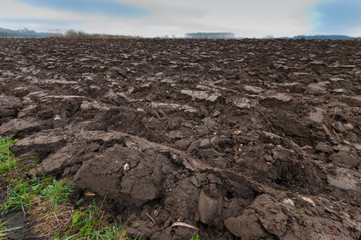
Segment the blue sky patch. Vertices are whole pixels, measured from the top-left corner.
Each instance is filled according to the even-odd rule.
[[[71,12],[90,15],[97,15],[110,17],[121,18],[137,18],[142,17],[148,15],[148,10],[139,7],[124,3],[122,3],[116,0],[15,0],[17,1],[29,5],[36,7],[49,9],[66,11]]]
[[[334,34],[352,34],[352,29],[361,28],[361,0],[321,0],[314,4],[308,9],[306,14],[310,17],[310,23],[313,27],[312,32],[315,34],[319,33]]]

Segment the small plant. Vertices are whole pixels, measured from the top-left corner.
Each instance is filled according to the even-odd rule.
[[[115,220],[113,224],[110,223],[111,218],[107,217],[102,209],[106,197],[100,204],[96,204],[93,200],[93,205],[81,208],[74,213],[72,218],[72,222],[68,229],[69,233],[76,232],[72,239],[82,239],[80,238],[96,240],[101,239],[111,239],[124,240],[128,239],[126,235],[126,224],[122,225],[118,225]]]
[[[10,146],[16,142],[17,142],[17,138],[16,140],[12,140],[9,138],[4,138],[0,137],[0,174],[13,171],[18,165],[17,161],[16,160],[13,155],[9,149]]]
[[[69,180],[65,179],[58,181],[50,177],[40,178],[34,177],[30,179],[13,179],[10,185],[8,192],[8,199],[2,208],[3,211],[8,212],[13,211],[19,209],[23,209],[23,211],[30,211],[32,207],[42,201],[50,201],[55,210],[58,203],[69,204],[68,199],[71,193],[72,193],[72,189],[69,185]]]
[[[200,235],[197,234],[193,235],[193,237],[189,240],[200,240],[199,237],[199,236]]]
[[[13,231],[14,230],[20,229],[22,227],[17,227],[9,229],[5,226],[6,222],[2,222],[0,219],[0,239],[5,239],[5,238],[9,232]]]
[[[58,204],[62,204],[67,206],[69,205],[69,201],[68,200],[73,191],[69,184],[70,183],[68,179],[63,179],[58,181],[54,179],[52,179],[52,184],[47,185],[41,192],[41,194],[42,198],[46,201],[50,201],[50,203],[55,207],[55,209]]]

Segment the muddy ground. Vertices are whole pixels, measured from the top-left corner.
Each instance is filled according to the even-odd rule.
[[[42,160],[38,169],[32,170],[30,174],[36,174],[41,167],[45,173],[71,178],[80,192],[91,192],[114,199],[113,213],[137,226],[129,231],[130,236],[142,235],[144,239],[188,239],[196,232],[203,239],[344,239],[361,239],[361,41],[249,40],[171,40],[140,39],[136,40],[0,39],[0,135],[13,135],[21,140],[11,149],[18,155],[36,155]],[[186,223],[198,229],[172,225],[178,222]]]

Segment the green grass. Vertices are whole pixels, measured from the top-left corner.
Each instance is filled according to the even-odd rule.
[[[21,228],[22,227],[17,227],[9,229],[5,226],[5,223],[0,220],[0,239],[5,239],[5,238],[9,232],[16,230]]]
[[[18,164],[15,158],[9,149],[10,146],[16,142],[18,141],[16,140],[12,140],[9,138],[4,138],[0,137],[0,174],[1,174],[12,171],[18,166]]]
[[[29,179],[17,178],[19,179],[12,179],[10,183],[9,182],[8,198],[7,202],[2,206],[0,208],[3,213],[14,211],[20,209],[26,210],[28,213],[33,207],[41,202],[49,201],[53,205],[55,210],[58,204],[60,203],[65,205],[69,205],[69,197],[72,192],[72,187],[69,186],[69,179],[63,179],[58,181],[51,177],[43,177],[41,178],[33,177]]]
[[[74,207],[71,203],[70,198],[74,190],[70,183],[70,180],[65,178],[58,180],[54,177],[50,176],[46,176],[25,178],[21,177],[25,171],[29,170],[35,164],[33,160],[25,164],[18,161],[8,148],[18,140],[0,137],[0,172],[6,180],[8,185],[7,200],[4,204],[0,206],[0,210],[2,215],[6,214],[10,212],[20,210],[32,218],[36,223],[33,227],[32,231],[40,237],[48,239],[62,240],[77,239],[102,240],[112,239],[117,240],[129,240],[126,234],[128,227],[126,223],[122,224],[106,213],[103,208],[106,197],[100,201],[96,201],[94,196],[86,196],[78,200]],[[6,235],[10,232],[19,228],[7,229],[5,223],[0,222],[0,239],[6,239]],[[198,234],[193,236],[190,240],[199,240]],[[142,239],[137,237],[135,240]]]
[[[18,140],[0,137],[0,172],[8,183],[7,200],[0,208],[1,214],[3,215],[13,211],[21,210],[29,216],[31,216],[36,223],[34,227],[34,232],[46,238],[59,240],[72,239],[92,239],[96,240],[105,239],[129,239],[126,235],[126,224],[122,225],[117,223],[102,210],[105,198],[99,205],[93,198],[93,204],[88,206],[78,206],[77,210],[71,205],[70,198],[73,192],[73,188],[70,184],[70,180],[65,178],[58,180],[54,177],[50,176],[46,176],[26,178],[20,177],[24,171],[29,170],[30,166],[25,166],[19,162],[8,148]],[[7,229],[5,223],[0,222],[0,239],[6,239],[6,234],[18,228]],[[78,203],[85,202],[87,199],[81,198]]]
[[[106,215],[104,211],[101,210],[102,206],[98,207],[95,203],[93,205],[81,208],[75,211],[73,215],[71,225],[67,229],[68,233],[60,239],[66,239],[74,230],[77,234],[72,235],[73,239],[89,239],[93,240],[108,239],[129,239],[126,235],[126,224],[121,225],[116,223],[111,217]],[[109,224],[110,220],[114,223]]]
[[[199,236],[200,235],[196,234],[189,240],[200,240],[199,237]]]

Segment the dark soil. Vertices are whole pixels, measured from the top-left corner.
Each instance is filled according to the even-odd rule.
[[[251,40],[90,40],[58,39],[30,40],[0,39],[0,135],[12,135],[21,139],[11,149],[17,154],[34,155],[41,158],[40,167],[48,174],[70,177],[80,191],[89,191],[113,199],[115,212],[120,218],[139,225],[130,231],[131,236],[141,234],[144,239],[188,239],[197,231],[202,239],[328,239],[360,239],[361,229],[361,41]],[[176,222],[184,222],[200,229],[171,226]]]

